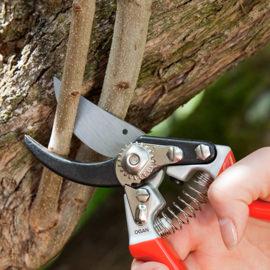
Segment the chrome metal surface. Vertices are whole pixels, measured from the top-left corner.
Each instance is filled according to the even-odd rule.
[[[99,153],[105,156],[110,157],[115,157],[120,152],[122,147],[136,140],[140,136],[144,134],[142,131],[124,121],[123,121],[102,109],[97,106],[89,101],[85,98],[81,96],[80,99],[77,115],[74,129],[74,133],[81,141],[94,150]],[[61,85],[61,81],[54,77],[54,88],[57,101],[60,94]]]

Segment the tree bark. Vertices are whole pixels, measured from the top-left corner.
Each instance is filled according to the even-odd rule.
[[[63,64],[70,19],[71,1],[50,0],[46,1],[2,0],[0,4],[0,176],[0,269],[36,269],[58,253],[70,236],[76,225],[85,206],[91,195],[91,189],[69,182],[64,182],[61,192],[61,199],[58,218],[54,227],[42,232],[35,232],[29,223],[29,215],[36,192],[41,172],[41,165],[37,163],[23,146],[22,139],[25,133],[32,135],[46,146],[51,131],[55,105],[52,84],[53,75],[60,77]],[[152,13],[143,64],[138,85],[128,112],[127,120],[146,131],[163,119],[218,77],[221,73],[258,50],[270,41],[270,2],[263,0],[218,0],[214,1],[198,0],[157,0],[153,2]],[[97,11],[95,16],[92,42],[88,57],[88,64],[85,76],[92,100],[97,101],[100,93],[110,47],[116,7],[116,3],[111,0],[100,0],[97,4]]]

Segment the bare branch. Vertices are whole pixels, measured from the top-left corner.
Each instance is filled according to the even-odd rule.
[[[95,0],[75,0],[73,4],[72,13],[72,19],[64,69],[60,96],[55,116],[54,124],[49,144],[49,149],[54,152],[61,155],[69,155],[71,141],[80,94],[83,82],[84,73],[87,60],[87,55],[89,47],[91,32],[95,9]],[[47,229],[55,225],[58,211],[58,203],[62,182],[62,178],[45,168],[43,172],[38,192],[31,211],[31,224],[35,230],[40,231]]]
[[[117,13],[111,51],[107,68],[99,105],[117,116],[121,118],[125,118],[128,108],[134,93],[142,62],[145,46],[149,21],[151,13],[152,0],[118,0]]]
[[[85,81],[82,86],[81,91],[81,95],[83,95],[83,96],[89,93],[89,92],[93,86],[94,85],[94,81],[90,80],[86,81]]]

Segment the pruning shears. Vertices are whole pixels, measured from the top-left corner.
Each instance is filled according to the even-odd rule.
[[[103,110],[83,97],[81,96],[74,130],[74,134],[84,143],[97,152],[109,158],[105,161],[94,163],[84,163],[67,159],[49,151],[29,136],[25,136],[25,144],[38,160],[51,170],[69,180],[86,185],[100,187],[122,187],[125,193],[124,199],[129,238],[129,249],[134,258],[144,261],[155,261],[163,263],[171,270],[182,270],[187,268],[168,242],[166,236],[178,230],[192,218],[203,203],[207,203],[207,190],[216,177],[235,162],[234,156],[229,146],[217,145],[209,142],[147,136],[139,129]],[[170,176],[172,181],[183,184],[179,189],[179,196],[172,206],[164,210],[166,203],[158,188],[166,175]],[[250,215],[256,218],[270,220],[270,204],[262,201],[256,201],[250,205]],[[57,100],[59,96],[61,82],[55,78],[54,85]]]

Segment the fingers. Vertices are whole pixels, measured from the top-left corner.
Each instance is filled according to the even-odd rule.
[[[134,260],[131,267],[131,270],[170,270],[164,265],[159,263],[153,262],[141,262]]]
[[[219,219],[221,232],[225,245],[229,248],[231,248],[237,244],[243,235],[246,226],[249,213],[248,205],[253,201],[259,198],[269,200],[270,196],[270,147],[266,148],[263,148],[251,154],[234,165],[221,174],[210,187],[208,194],[210,203],[216,212]]]

